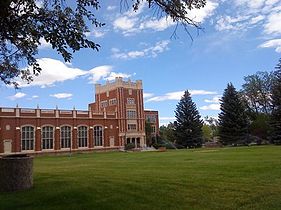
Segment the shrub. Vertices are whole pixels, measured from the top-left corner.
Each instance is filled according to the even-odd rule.
[[[125,145],[125,150],[131,150],[135,148],[135,145],[133,143],[129,143]]]

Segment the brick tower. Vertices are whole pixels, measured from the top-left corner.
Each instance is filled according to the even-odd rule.
[[[108,82],[104,85],[98,84],[95,85],[95,103],[89,104],[89,110],[94,113],[104,113],[105,117],[107,113],[115,113],[117,120],[118,118],[119,140],[122,145],[132,143],[139,147],[145,146],[145,119],[143,99],[143,94],[142,81],[137,79],[135,83],[130,80],[124,82],[121,77],[117,77],[114,82]]]

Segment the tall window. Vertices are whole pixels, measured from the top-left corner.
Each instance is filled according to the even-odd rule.
[[[53,149],[54,132],[53,129],[54,131],[53,127],[49,126],[46,126],[42,128],[42,149]]]
[[[88,134],[87,127],[85,126],[82,126],[78,127],[78,147],[87,147],[87,142],[88,136],[87,138]]]
[[[156,121],[156,116],[154,115],[146,115],[146,120],[150,122],[155,123]]]
[[[100,126],[95,126],[94,129],[94,140],[95,146],[102,146],[103,132],[102,127]]]
[[[136,124],[128,124],[128,130],[136,130]]]
[[[23,128],[22,126],[21,140],[22,146],[22,150],[34,150],[34,128],[31,126],[24,126]]]
[[[138,118],[137,117],[137,115],[136,110],[127,110],[127,118],[132,119]]]
[[[71,127],[69,126],[65,126],[61,127],[61,137],[60,135],[61,143],[61,148],[70,148],[71,136]]]

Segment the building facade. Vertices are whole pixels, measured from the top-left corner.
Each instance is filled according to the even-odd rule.
[[[144,111],[142,80],[137,80],[136,82],[128,81],[124,81],[119,77],[113,82],[108,82],[103,85],[99,84],[95,85],[95,102],[88,105],[88,110],[77,110],[41,109],[38,107],[35,109],[15,107],[17,108],[8,108],[4,107],[0,108],[0,154],[13,153],[50,153],[84,151],[95,150],[122,149],[126,144],[131,143],[140,148],[146,146],[145,125],[145,120],[149,118],[153,119],[153,125],[155,128],[155,134],[159,132],[158,111]]]

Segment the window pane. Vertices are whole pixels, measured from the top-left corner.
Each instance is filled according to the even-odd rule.
[[[22,150],[33,150],[34,148],[34,128],[31,126],[23,126],[21,132],[21,136]]]

